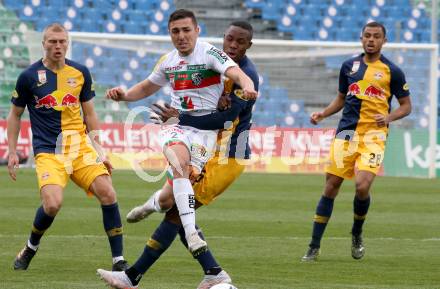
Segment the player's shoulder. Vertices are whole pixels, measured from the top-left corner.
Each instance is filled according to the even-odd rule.
[[[89,73],[89,69],[84,65],[72,60],[68,59],[65,60],[66,65],[70,66],[82,72],[83,73]]]
[[[252,79],[255,84],[258,84],[259,82],[259,77],[255,64],[245,55],[238,63],[241,70]]]
[[[217,48],[214,45],[208,42],[200,40],[197,40],[195,48],[195,50],[209,51],[212,48]]]
[[[220,61],[222,64],[230,59],[225,52],[221,49],[207,42],[201,41],[198,42],[199,47],[198,50],[204,54],[208,56],[214,57]]]
[[[247,74],[253,74],[258,75],[256,67],[254,63],[245,55],[239,62],[239,67]]]
[[[167,63],[172,61],[175,59],[179,58],[179,54],[177,50],[178,49],[173,49],[173,50],[161,55],[157,62],[156,61],[156,65],[159,65]]]
[[[39,72],[37,71],[45,70],[45,68],[43,64],[41,59],[33,63],[23,70],[19,75],[19,81],[23,81],[36,78],[34,77],[34,75],[38,75]]]
[[[362,61],[363,54],[359,54],[347,59],[342,63],[342,68],[347,67],[351,68],[354,65],[358,65],[355,63],[359,63],[359,66]]]
[[[380,58],[380,61],[387,66],[388,66],[392,74],[395,73],[403,74],[403,72],[399,66],[386,57],[382,54]]]

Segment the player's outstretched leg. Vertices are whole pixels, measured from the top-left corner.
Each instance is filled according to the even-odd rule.
[[[98,274],[109,284],[115,279],[120,280],[129,280],[129,282],[121,281],[124,285],[137,286],[143,275],[159,258],[169,247],[174,240],[178,233],[179,228],[181,228],[181,225],[175,224],[164,219],[148,241],[141,256],[138,259],[133,265],[120,274],[114,275],[115,274],[110,274],[104,270],[98,270]]]
[[[334,199],[322,196],[320,200],[316,209],[316,213],[314,217],[313,230],[311,243],[309,244],[309,248],[306,253],[301,260],[306,262],[309,261],[316,261],[320,253],[320,243],[333,209]]]
[[[224,283],[233,283],[228,273],[222,269],[215,259],[210,250],[208,248],[204,251],[193,257],[199,262],[204,272],[204,277],[196,289],[208,289],[217,284]],[[180,238],[182,243],[187,247],[188,246],[186,240],[185,233],[182,227],[179,231]],[[196,227],[199,235],[201,239],[204,239],[201,229],[197,226]]]
[[[43,206],[41,206],[36,210],[36,215],[34,219],[33,227],[28,241],[24,248],[18,253],[14,261],[14,270],[26,270],[28,267],[32,259],[36,253],[39,246],[40,240],[45,232],[50,226],[55,218],[45,213]],[[60,209],[57,207],[54,211],[54,215],[56,215],[56,212]]]
[[[143,204],[134,208],[127,214],[126,219],[128,223],[135,223],[140,221],[146,218],[153,213],[157,212],[162,213],[166,212],[166,210],[162,210],[160,206],[159,199],[162,190],[158,190]]]

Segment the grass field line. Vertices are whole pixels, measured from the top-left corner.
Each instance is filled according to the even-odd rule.
[[[231,239],[229,240],[248,239],[277,240],[309,240],[311,237],[297,237],[293,236],[287,237],[265,236],[254,236],[250,237],[246,236],[241,237],[233,236],[208,236],[208,239],[217,239],[224,240]],[[440,238],[405,238],[383,237],[364,238],[365,240],[376,241],[406,241],[439,242]],[[105,238],[105,234],[99,235],[51,235],[46,236],[46,238],[61,239],[81,239],[85,238],[94,239],[98,239]],[[25,238],[30,234],[0,234],[0,238]],[[351,240],[351,237],[327,237],[324,239],[331,240]],[[125,236],[125,238],[137,240],[146,240],[147,238],[143,236]]]

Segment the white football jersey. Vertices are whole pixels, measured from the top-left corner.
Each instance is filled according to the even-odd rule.
[[[189,56],[180,56],[177,50],[177,48],[161,57],[153,71],[147,79],[160,86],[171,85],[171,106],[181,111],[208,111],[215,110],[223,90],[223,73],[230,67],[238,65],[228,57],[226,53],[210,44],[202,41],[197,41],[194,51]]]

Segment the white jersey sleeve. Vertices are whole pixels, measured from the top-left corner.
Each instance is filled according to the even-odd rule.
[[[163,65],[169,54],[165,54],[158,60],[152,72],[148,77],[147,79],[154,83],[155,84],[163,87],[167,85],[169,81],[168,81]]]
[[[224,75],[225,72],[229,67],[238,66],[226,53],[219,49],[214,46],[211,45],[210,49],[206,50],[206,60],[208,67],[215,71]]]

